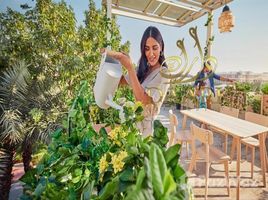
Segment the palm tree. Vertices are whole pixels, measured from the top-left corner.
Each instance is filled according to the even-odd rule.
[[[33,79],[29,73],[28,68],[24,62],[19,62],[12,67],[7,69],[0,78],[0,100],[1,104],[0,109],[0,199],[8,199],[9,191],[11,185],[12,175],[13,160],[16,150],[21,146],[24,167],[24,171],[27,172],[31,167],[30,162],[31,164],[32,147],[35,142],[39,141],[48,143],[50,139],[49,135],[58,127],[57,123],[57,109],[55,112],[55,107],[59,101],[58,94],[52,94],[49,90],[51,89],[51,85],[37,79]]]
[[[7,69],[3,74],[0,79],[0,99],[1,103],[0,112],[0,199],[8,199],[9,191],[11,186],[13,161],[16,149],[17,149],[23,140],[24,136],[24,132],[23,131],[24,127],[22,110],[24,109],[25,103],[27,100],[27,88],[29,84],[30,80],[30,75],[28,71],[27,67],[24,62],[19,62],[12,67]]]

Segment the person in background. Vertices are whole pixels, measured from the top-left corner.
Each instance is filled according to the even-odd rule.
[[[169,80],[161,76],[160,71],[167,69],[167,67],[164,61],[165,60],[164,51],[164,42],[162,36],[160,32],[156,27],[150,26],[144,32],[141,40],[140,47],[141,55],[138,64],[137,71],[133,66],[131,58],[127,55],[125,53],[106,50],[108,56],[118,60],[125,68],[128,73],[126,76],[122,76],[120,81],[120,85],[128,84],[132,88],[136,101],[142,102],[144,109],[144,119],[138,126],[143,136],[150,136],[153,132],[153,122],[156,117],[159,113],[166,94],[169,87]],[[105,49],[102,49],[101,52],[105,52]]]
[[[195,90],[195,95],[198,96],[202,95],[203,94],[207,94],[206,100],[208,109],[211,109],[211,97],[212,93],[215,97],[215,92],[214,79],[221,80],[221,81],[234,82],[234,80],[215,74],[212,70],[210,62],[205,62],[201,71],[199,73],[198,71],[197,77],[194,84]]]
[[[205,108],[206,110],[207,106],[207,98],[209,95],[205,87],[205,83],[204,81],[200,81],[198,84],[198,95],[196,95],[196,96],[198,103],[199,108]]]

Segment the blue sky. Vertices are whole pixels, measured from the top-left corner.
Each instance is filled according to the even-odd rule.
[[[232,3],[228,4],[235,17],[235,26],[231,33],[219,33],[218,27],[218,19],[223,8],[214,11],[214,29],[213,34],[215,38],[213,42],[212,55],[216,57],[218,61],[217,72],[239,71],[268,72],[268,22],[266,21],[268,18],[268,0],[234,0]],[[185,40],[185,46],[191,61],[196,56],[198,56],[198,51],[193,47],[194,43],[188,33],[188,29],[193,26],[198,26],[199,39],[203,48],[206,40],[206,28],[204,25],[207,19],[206,15],[197,20],[179,28],[134,19],[125,17],[117,16],[117,22],[120,27],[123,42],[128,40],[131,42],[130,55],[135,63],[138,61],[140,53],[139,46],[141,37],[146,27],[152,25],[158,27],[163,36],[165,43],[165,52],[166,56],[179,55],[180,51],[176,46],[176,40],[184,38]],[[72,6],[75,12],[78,24],[83,24],[84,16],[84,12],[88,7],[88,0],[66,0],[66,2]],[[0,0],[0,11],[5,10],[7,6],[15,9],[19,9],[19,4],[24,3],[33,4],[32,0]],[[101,7],[101,0],[95,0],[97,7]],[[199,70],[196,66],[192,72]]]

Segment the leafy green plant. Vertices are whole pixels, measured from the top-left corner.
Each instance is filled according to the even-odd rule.
[[[142,186],[144,190],[151,191],[154,199],[174,197],[173,199],[188,199],[190,192],[188,189],[183,188],[187,181],[184,170],[178,164],[180,144],[167,149],[165,147],[168,141],[167,130],[159,121],[155,121],[154,126],[154,133],[152,137],[143,138],[140,134],[135,124],[142,119],[142,105],[138,102],[134,103],[126,102],[124,106],[125,122],[117,125],[108,134],[103,127],[98,134],[91,125],[88,115],[88,108],[91,102],[87,99],[87,94],[90,90],[82,84],[82,88],[75,99],[69,114],[71,116],[71,123],[64,122],[64,129],[58,129],[53,135],[52,143],[48,146],[48,152],[43,158],[36,168],[25,174],[21,180],[26,183],[24,194],[23,198],[66,199],[78,199],[76,198],[101,200],[110,199],[123,199],[132,193],[131,187],[143,182]],[[150,168],[152,180],[143,177],[143,172],[149,175]],[[60,195],[54,191],[62,191]],[[145,183],[152,184],[146,186]],[[70,130],[69,135],[67,130]],[[158,184],[160,180],[161,185]]]
[[[24,60],[28,67],[27,77],[30,83],[23,89],[28,91],[21,91],[22,87],[14,87],[12,91],[14,95],[11,99],[7,94],[0,100],[1,104],[0,112],[1,116],[5,116],[7,126],[1,126],[1,153],[0,157],[1,163],[9,163],[8,165],[4,164],[0,166],[0,174],[5,174],[5,178],[0,180],[4,182],[7,181],[7,184],[0,183],[0,195],[8,196],[9,186],[11,182],[12,154],[16,151],[18,146],[22,145],[22,151],[25,170],[26,172],[30,167],[32,151],[32,145],[40,139],[49,142],[50,140],[50,133],[54,131],[65,116],[76,91],[80,85],[80,81],[86,79],[90,82],[89,87],[92,88],[95,81],[95,77],[100,61],[100,56],[99,49],[109,45],[115,50],[121,50],[127,52],[129,47],[129,42],[120,46],[121,38],[115,18],[108,20],[104,9],[97,9],[93,0],[90,0],[88,9],[85,13],[86,18],[84,26],[77,26],[73,10],[63,1],[56,3],[51,0],[37,0],[35,5],[31,8],[24,5],[25,12],[21,13],[9,8],[4,12],[0,12],[0,75],[2,76],[20,60]],[[24,82],[19,83],[24,73],[19,73],[18,78],[13,83],[23,84]],[[107,30],[111,33],[111,39],[108,41],[106,37]],[[9,108],[5,105],[7,101],[12,101]],[[5,137],[9,131],[12,138]],[[9,115],[3,115],[2,108]],[[15,108],[14,103],[17,103],[19,108]],[[112,119],[112,116],[104,119]],[[6,162],[1,162],[7,159],[10,159]],[[1,95],[5,93],[1,90]],[[19,134],[19,129],[23,130]],[[1,84],[4,82],[1,78]],[[13,129],[9,128],[13,125]],[[6,89],[9,87],[2,87]]]
[[[178,152],[181,147],[177,144],[169,148],[164,154],[158,146],[153,143],[150,146],[149,154],[149,158],[145,158],[144,167],[140,171],[138,175],[137,180],[135,185],[129,188],[128,194],[126,198],[128,200],[134,200],[139,199],[143,200],[150,199],[157,199],[161,200],[168,199],[192,199],[190,188],[186,183],[186,179],[184,171],[180,166],[176,164],[178,157]],[[185,188],[182,190],[183,186]]]
[[[250,83],[245,82],[239,83],[241,82],[236,82],[235,85],[235,89],[238,91],[244,92],[248,92],[252,91],[253,87],[254,86]]]
[[[268,93],[268,83],[264,83],[263,85],[262,83],[261,89],[262,93],[267,95]]]
[[[193,89],[193,86],[191,85],[183,84],[179,84],[181,85],[176,85],[175,89],[176,91],[176,101],[177,103],[181,103],[183,99],[183,97],[187,95],[189,90]]]
[[[260,115],[261,109],[261,96],[260,94],[253,92],[255,93],[248,93],[247,96],[247,105],[250,106],[251,106],[252,110],[254,111],[252,112],[259,113]]]
[[[189,92],[193,87],[190,85],[182,84],[178,84],[176,85],[172,85],[170,88],[166,98],[166,101],[171,104],[181,104],[183,100],[184,97],[188,96]]]

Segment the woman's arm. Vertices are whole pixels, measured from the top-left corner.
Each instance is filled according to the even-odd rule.
[[[107,50],[107,55],[115,59],[116,59],[127,69],[129,77],[130,83],[130,85],[133,90],[134,95],[136,100],[139,101],[141,101],[144,105],[149,104],[151,104],[153,101],[151,97],[146,93],[144,89],[141,85],[136,74],[136,72],[134,68],[131,60],[129,56],[123,53],[119,52],[111,51],[112,50]],[[121,78],[120,83],[122,84],[127,83],[125,79],[126,78]]]

